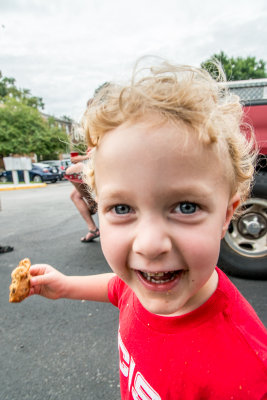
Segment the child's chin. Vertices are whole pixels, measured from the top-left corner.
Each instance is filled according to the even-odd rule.
[[[166,305],[166,301],[162,299],[155,300],[148,300],[138,296],[141,303],[146,310],[153,314],[159,315],[162,316],[171,316],[179,313],[179,306],[174,303],[172,305],[170,301],[170,303]]]

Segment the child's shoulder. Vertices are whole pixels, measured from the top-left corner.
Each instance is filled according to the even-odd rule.
[[[122,304],[125,299],[125,297],[129,296],[133,293],[126,283],[124,283],[118,276],[114,276],[109,282],[108,289],[108,294],[110,302],[115,306],[119,308],[121,308]]]
[[[264,326],[257,315],[255,311],[251,305],[240,292],[237,288],[224,273],[224,272],[217,268],[217,271],[219,278],[218,286],[216,291],[221,295],[225,297],[225,309],[224,311],[228,317],[232,319],[232,321],[238,324],[242,322],[242,323],[246,324],[246,323],[254,325],[254,324],[259,325],[265,330]]]
[[[251,349],[261,360],[265,362],[267,368],[267,330],[251,305],[243,296],[230,280],[222,271],[218,269],[219,281],[217,291],[221,293],[221,295],[225,296],[225,306],[223,311],[225,323],[236,337],[245,343],[247,347]]]

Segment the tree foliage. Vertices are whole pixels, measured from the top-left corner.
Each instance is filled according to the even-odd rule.
[[[51,124],[42,117],[38,110],[14,99],[9,99],[0,108],[0,154],[3,156],[7,156],[10,154],[23,154],[36,153],[38,157],[46,158],[61,152],[65,152],[68,145],[68,138],[65,132],[57,127],[56,124]]]
[[[25,104],[31,107],[37,108],[44,109],[44,105],[43,100],[41,97],[32,96],[30,90],[28,89],[18,89],[15,84],[16,80],[13,78],[7,77],[3,77],[1,71],[0,72],[0,98],[2,102],[5,102],[8,98],[12,98]]]
[[[44,119],[38,108],[44,106],[42,99],[38,97],[31,96],[30,91],[26,89],[19,90],[15,85],[15,79],[3,77],[0,71],[0,156],[8,156],[11,154],[26,154],[35,153],[40,158],[45,159],[50,158],[55,158],[58,153],[67,152],[69,147],[69,140],[65,131],[59,128],[52,117],[48,120]]]
[[[261,59],[257,61],[255,57],[250,56],[246,58],[238,57],[228,57],[222,50],[219,54],[215,54],[205,61],[201,63],[201,67],[209,71],[213,77],[217,78],[218,74],[218,68],[216,67],[216,63],[221,63],[225,73],[228,81],[243,80],[265,78],[267,77],[266,69],[266,65],[265,61]]]

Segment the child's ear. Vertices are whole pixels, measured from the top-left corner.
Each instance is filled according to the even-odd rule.
[[[236,209],[240,204],[240,196],[237,192],[230,200],[227,208],[225,220],[223,225],[221,238],[223,238],[224,237],[229,225],[234,213]]]

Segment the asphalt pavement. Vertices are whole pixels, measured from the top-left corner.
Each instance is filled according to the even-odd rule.
[[[119,387],[117,343],[118,310],[109,304],[65,300],[51,301],[35,295],[19,304],[9,304],[8,297],[11,271],[22,258],[29,257],[33,263],[49,263],[64,273],[71,275],[82,275],[109,272],[109,268],[102,254],[99,239],[92,243],[81,243],[79,239],[87,233],[87,227],[69,197],[72,186],[68,181],[55,184],[49,184],[45,187],[28,190],[16,190],[0,192],[2,207],[0,214],[0,244],[14,246],[14,251],[0,255],[0,298],[1,302],[0,323],[0,400],[71,400],[88,399],[115,400],[120,398]]]
[[[87,227],[69,198],[72,187],[68,181],[29,190],[8,190],[0,192],[2,210],[0,214],[0,244],[15,246],[15,251],[0,255],[0,299],[1,303],[0,320],[0,400],[78,400],[82,399],[95,400],[116,400],[120,399],[119,390],[117,340],[118,310],[111,305],[91,302],[62,300],[52,301],[36,296],[31,297],[19,304],[10,304],[8,300],[11,271],[22,258],[29,257],[33,263],[49,263],[64,273],[71,275],[82,275],[109,272],[109,268],[103,256],[99,240],[92,243],[81,243],[79,238],[87,232]],[[267,282],[230,278],[253,306],[267,327]]]

